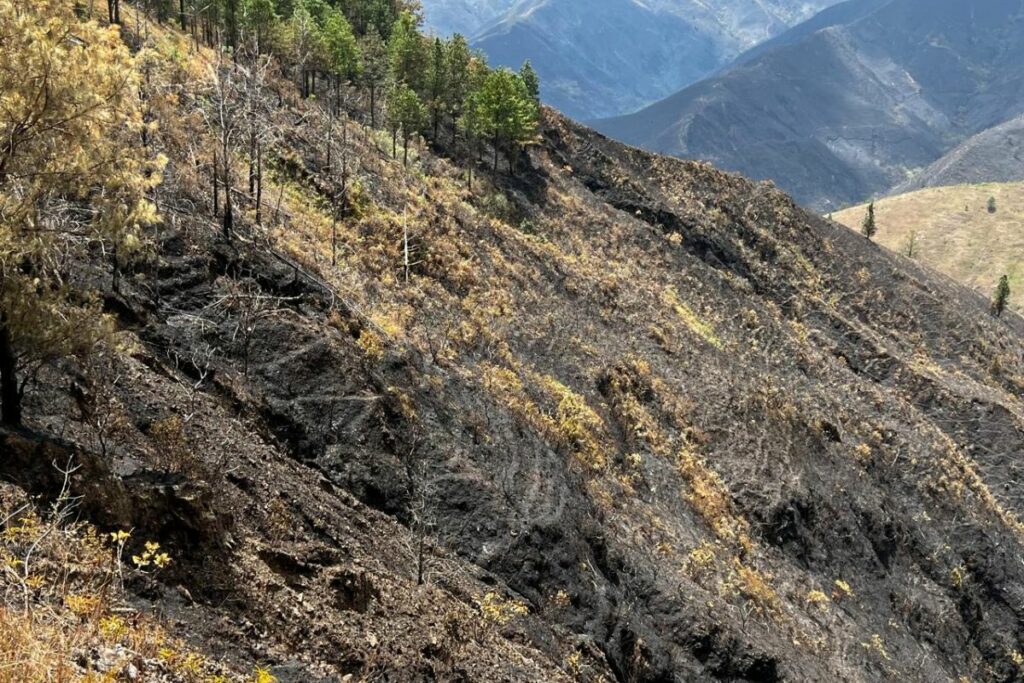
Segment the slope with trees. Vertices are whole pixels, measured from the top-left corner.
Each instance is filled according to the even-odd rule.
[[[544,108],[526,149],[509,139],[535,104],[526,78],[470,61],[454,147],[449,130],[394,157],[387,129],[373,127],[366,89],[351,85],[334,111],[334,76],[317,57],[262,44],[242,25],[236,46],[198,44],[176,19],[123,2],[121,37],[135,54],[144,137],[116,115],[107,124],[127,134],[118,149],[167,162],[142,193],[156,211],[137,231],[146,256],[116,270],[102,239],[91,239],[56,270],[73,298],[109,315],[112,340],[40,363],[25,391],[20,428],[0,426],[0,476],[39,497],[36,522],[11,487],[3,487],[5,571],[0,579],[0,663],[25,680],[29,658],[71,674],[156,680],[278,680],[663,681],[667,680],[1004,681],[1019,676],[1024,496],[1014,483],[1024,439],[1019,316],[990,314],[991,286],[981,296],[802,209],[779,191],[713,169],[623,147]],[[103,190],[73,197],[78,217],[119,218]],[[97,29],[67,3],[61,16],[75,36]],[[431,128],[423,93],[404,82],[403,99],[418,98],[424,128]],[[513,168],[493,169],[494,132]],[[260,111],[254,152],[251,120],[216,113]],[[96,533],[67,524],[75,518],[96,523]],[[224,231],[225,197],[231,197],[231,231]],[[354,15],[348,15],[358,45],[364,34]]]

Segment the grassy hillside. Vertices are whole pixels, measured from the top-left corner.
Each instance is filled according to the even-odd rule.
[[[990,183],[925,189],[876,201],[878,232],[876,241],[905,255],[912,249],[914,258],[957,280],[977,289],[984,296],[990,296],[1002,274],[1009,274],[1011,286],[1019,295],[1011,299],[1011,306],[1020,310],[1024,305],[1024,183]],[[867,207],[862,204],[834,214],[833,219],[858,231]],[[996,211],[992,214],[988,209],[989,198],[996,198]]]
[[[1018,353],[1024,320],[988,316],[984,297],[805,211],[770,185],[619,145],[546,109],[536,138],[511,172],[495,171],[486,140],[481,156],[411,135],[408,166],[389,132],[374,127],[360,90],[347,90],[337,118],[297,91],[295,78],[270,69],[259,83],[245,58],[225,60],[164,24],[122,31],[141,51],[149,126],[143,140],[113,125],[103,139],[167,160],[159,181],[145,186],[156,211],[141,228],[136,259],[114,262],[100,238],[52,258],[76,304],[109,322],[109,334],[37,360],[25,389],[23,424],[0,427],[0,478],[38,496],[41,523],[24,532],[24,496],[13,490],[4,523],[9,580],[0,596],[0,660],[13,681],[125,679],[184,682],[295,681],[624,682],[711,681],[1011,681],[1024,674],[1024,530],[1018,454],[1024,451],[1024,362]],[[237,110],[255,99],[267,106],[262,196],[245,182],[251,147],[222,137],[212,110]],[[105,534],[132,529],[123,556],[104,544],[96,583],[79,565],[89,559],[54,499]],[[57,196],[39,219],[85,229],[106,198],[96,191]],[[179,653],[196,653],[205,668],[179,670],[163,662],[181,662],[111,617],[130,626],[158,618]],[[224,148],[236,220],[225,230],[225,187],[212,180],[214,153]],[[147,541],[172,560],[158,571],[144,564]],[[76,594],[108,591],[94,604],[61,592]],[[28,670],[20,652],[43,652]]]

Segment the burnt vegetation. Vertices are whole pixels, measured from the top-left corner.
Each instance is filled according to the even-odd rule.
[[[43,355],[9,312],[3,320],[18,379],[18,412],[2,430],[7,560],[24,558],[39,537],[49,562],[34,586],[16,563],[1,593],[0,661],[15,661],[19,619],[51,625],[37,637],[65,643],[69,681],[88,668],[125,676],[130,664],[148,680],[311,680],[598,681],[747,680],[1010,681],[1022,675],[1022,510],[1015,457],[1024,447],[1022,323],[1013,312],[991,317],[984,298],[807,211],[769,185],[618,145],[537,105],[535,77],[485,69],[478,56],[459,57],[481,80],[456,98],[438,98],[433,64],[463,47],[424,40],[409,9],[389,3],[296,3],[287,19],[274,3],[113,3],[109,10],[48,0],[36,8],[74,22],[121,20],[118,54],[138,77],[139,126],[112,126],[106,142],[133,149],[145,206],[127,254],[122,231],[75,241],[90,212],[37,213],[63,236],[57,257],[4,265],[4,288],[38,277],[21,295],[105,324],[54,327],[78,341]],[[89,530],[69,523],[68,505],[110,538],[86,553],[73,600],[61,589],[60,538],[77,548]],[[332,24],[331,45],[356,46],[360,69],[323,61],[307,44]],[[56,187],[36,197],[41,205],[103,206],[101,193]],[[28,523],[18,522],[24,491],[55,504]],[[163,655],[149,620],[188,638]],[[374,70],[369,54],[388,55],[387,69]],[[11,176],[0,176],[0,198],[11,197]]]

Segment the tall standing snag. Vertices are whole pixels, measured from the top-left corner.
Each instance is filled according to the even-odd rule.
[[[224,59],[222,52],[218,63],[210,67],[208,105],[203,111],[208,126],[215,135],[217,145],[213,152],[214,191],[216,196],[218,176],[224,191],[224,198],[222,226],[225,239],[231,240],[234,223],[234,206],[232,194],[232,159],[239,136],[243,134],[246,124],[247,99],[244,80],[237,64]]]

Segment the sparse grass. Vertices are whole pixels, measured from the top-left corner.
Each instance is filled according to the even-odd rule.
[[[679,470],[689,487],[687,498],[694,508],[722,541],[736,544],[747,552],[753,549],[753,543],[749,535],[749,524],[735,512],[730,495],[727,488],[719,475],[708,467],[707,463],[688,449],[683,449],[678,456],[677,462]]]
[[[481,617],[484,621],[502,626],[519,617],[524,616],[530,612],[527,605],[521,601],[510,598],[506,598],[495,592],[488,592],[477,600],[477,604]]]
[[[986,296],[990,296],[1002,274],[1009,274],[1011,287],[1016,292],[1024,282],[1024,183],[995,183],[930,188],[880,200],[875,203],[879,231],[875,240],[892,250],[905,253],[909,241],[913,237],[915,259],[957,280],[977,289]],[[856,206],[834,214],[834,219],[854,230],[859,230],[866,206]],[[1024,298],[1013,297],[1009,307],[1024,310]],[[987,209],[990,196],[996,199],[997,210],[993,214]]]
[[[507,368],[488,366],[483,369],[485,387],[524,421],[553,443],[568,450],[589,469],[596,472],[604,469],[607,464],[606,428],[604,422],[582,397],[554,378],[523,368],[517,372]]]
[[[698,336],[716,348],[723,348],[723,343],[716,333],[714,326],[700,316],[688,305],[682,301],[676,288],[670,285],[664,288],[662,292],[662,300],[665,305],[670,307],[692,333]]]
[[[0,540],[0,683],[105,683],[127,679],[129,665],[149,670],[151,676],[183,683],[205,683],[210,680],[243,681],[220,664],[189,648],[155,616],[136,610],[127,603],[121,584],[129,575],[154,572],[172,561],[154,542],[139,543],[128,533],[100,534],[90,525],[70,521],[74,511],[60,504],[51,511],[40,511],[18,489],[5,485],[0,488],[0,518],[4,519]]]
[[[748,601],[757,612],[763,615],[777,614],[780,608],[779,596],[771,585],[771,577],[760,572],[756,569],[741,562],[738,558],[734,558],[732,571],[728,583],[731,588]]]
[[[867,651],[872,653],[884,661],[889,661],[891,658],[888,652],[883,639],[879,634],[874,634],[866,641],[862,642],[862,647]]]
[[[823,611],[827,609],[831,601],[827,594],[820,590],[810,590],[806,597],[806,603],[811,606]]]
[[[842,579],[835,579],[833,586],[832,598],[836,603],[846,599],[854,597],[854,593],[848,582]]]
[[[703,539],[700,544],[689,552],[684,563],[683,568],[686,574],[695,580],[699,580],[710,572],[714,570],[717,560],[717,554],[715,545]]]

